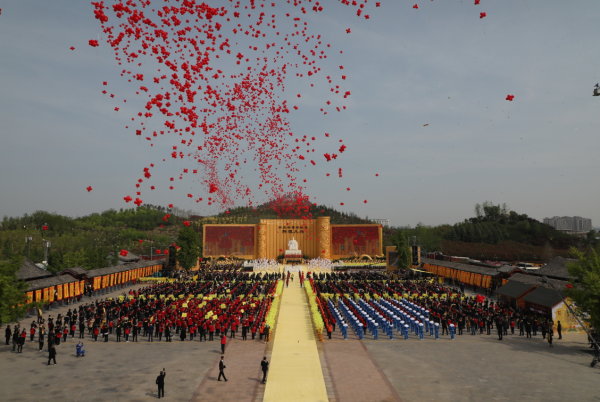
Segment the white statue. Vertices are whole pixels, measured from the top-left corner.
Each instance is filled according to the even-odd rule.
[[[297,251],[298,249],[298,244],[296,240],[295,240],[293,236],[292,238],[288,243],[288,250],[293,251]]]

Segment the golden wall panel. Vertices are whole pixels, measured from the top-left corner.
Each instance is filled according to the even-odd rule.
[[[331,259],[331,232],[330,217],[317,217],[318,235],[318,239],[319,249],[317,254],[321,257],[327,259]]]

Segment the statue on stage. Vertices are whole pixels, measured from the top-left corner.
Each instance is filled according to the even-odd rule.
[[[292,238],[288,243],[288,248],[286,248],[290,251],[297,251],[298,249],[298,242],[292,236]]]

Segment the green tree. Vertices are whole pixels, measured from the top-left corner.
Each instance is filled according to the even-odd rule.
[[[475,224],[474,231],[474,237],[476,242],[481,242],[481,243],[485,241],[485,226],[483,230],[482,229],[479,224]]]
[[[39,303],[27,303],[27,298],[26,293],[28,289],[28,284],[17,279],[17,274],[25,258],[16,254],[12,254],[9,260],[0,262],[0,326],[6,323],[15,322],[19,319],[24,317],[27,311],[34,307],[38,307]]]
[[[598,234],[594,229],[591,229],[586,235],[586,239],[587,241],[592,247],[596,245],[597,241],[596,238]]]
[[[587,255],[574,248],[571,248],[572,255],[580,260],[576,263],[567,264],[568,271],[571,276],[570,280],[572,287],[565,292],[574,302],[577,308],[575,311],[582,319],[596,328],[600,328],[600,257],[594,249]]]
[[[398,258],[397,263],[398,269],[407,269],[411,267],[411,250],[407,243],[406,235],[402,229],[398,229],[394,238],[393,243],[396,247],[396,250]]]
[[[189,270],[196,265],[201,254],[200,246],[201,246],[198,234],[190,227],[184,227],[179,232],[177,242],[180,248],[177,252],[176,257],[179,264],[183,269]]]
[[[4,241],[2,252],[2,257],[8,259],[12,254],[13,253],[12,248],[12,243],[11,239],[7,238]]]
[[[467,223],[465,233],[466,231],[465,241],[468,242],[474,242],[475,240],[474,238],[475,236],[473,228],[473,225]]]

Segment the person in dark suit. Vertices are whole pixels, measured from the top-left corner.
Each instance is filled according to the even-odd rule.
[[[263,378],[262,383],[264,383],[266,382],[266,378],[269,367],[269,363],[266,359],[266,355],[261,362],[261,368],[263,372]]]
[[[7,328],[5,329],[6,345],[9,345],[11,337],[12,337],[12,332],[10,326],[11,325],[7,325]]]
[[[218,381],[221,381],[221,376],[223,377],[225,381],[228,381],[225,376],[224,371],[224,370],[226,367],[224,363],[224,356],[221,356],[221,359],[219,363],[219,372]]]
[[[158,385],[158,397],[160,400],[161,394],[161,390],[162,392],[162,397],[164,397],[164,379],[166,376],[166,370],[167,369],[163,368],[163,371],[161,371],[159,376],[158,376],[156,380],[156,384]]]
[[[559,340],[562,339],[562,326],[560,322],[561,321],[557,321],[557,330],[559,338],[558,338]]]
[[[496,326],[498,334],[498,340],[503,340],[503,320],[500,318],[499,317],[496,323]]]
[[[50,361],[53,360],[55,365],[57,364],[56,359],[56,357],[55,359],[57,353],[56,352],[55,346],[52,344],[53,345],[49,345],[49,354],[48,365],[50,365]]]

